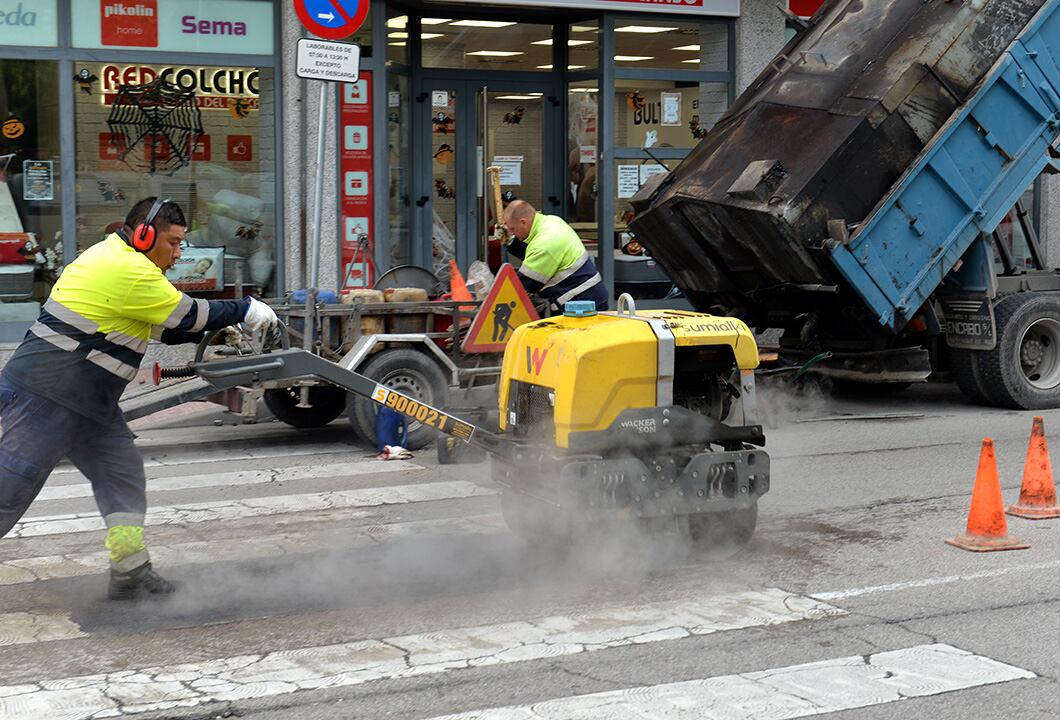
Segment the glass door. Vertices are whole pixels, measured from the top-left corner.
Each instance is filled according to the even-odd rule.
[[[464,273],[473,260],[485,260],[495,268],[504,260],[499,246],[491,241],[498,213],[492,189],[486,181],[488,166],[499,166],[501,189],[511,197],[527,200],[543,212],[559,213],[563,180],[554,150],[559,146],[550,140],[559,127],[559,104],[549,93],[546,83],[495,83],[473,80],[425,81],[421,115],[428,118],[421,124],[416,203],[421,237],[417,263],[429,268],[444,281],[448,279],[448,260],[455,259]]]

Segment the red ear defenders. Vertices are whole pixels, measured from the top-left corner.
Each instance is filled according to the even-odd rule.
[[[159,199],[154,202],[145,219],[141,224],[137,225],[133,232],[131,240],[131,244],[134,249],[143,253],[147,253],[154,247],[157,237],[157,229],[154,224],[155,219],[161,209],[170,199]]]

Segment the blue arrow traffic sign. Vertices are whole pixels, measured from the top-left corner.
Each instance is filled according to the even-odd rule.
[[[347,37],[357,31],[365,21],[369,10],[370,0],[293,0],[296,13],[307,30],[321,38],[336,40]]]

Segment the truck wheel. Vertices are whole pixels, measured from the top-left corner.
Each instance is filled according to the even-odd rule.
[[[987,390],[983,384],[979,361],[980,351],[957,349],[950,348],[950,369],[953,380],[962,393],[974,403],[985,405],[992,404]]]
[[[373,356],[357,371],[385,386],[424,403],[438,408],[448,403],[449,385],[448,379],[437,363],[423,352],[408,348],[394,348],[381,351]],[[349,393],[346,404],[347,416],[356,434],[364,441],[374,446],[376,441],[376,427],[377,404],[365,398]],[[420,422],[406,419],[408,431],[407,448],[416,451],[433,441],[436,431]]]
[[[263,397],[266,405],[276,418],[289,425],[299,428],[312,428],[323,427],[342,414],[346,403],[346,391],[341,388],[329,385],[310,386],[308,400],[311,407],[305,408],[298,407],[301,397],[301,389],[297,387],[269,389],[264,392]]]
[[[983,385],[990,400],[997,405],[1026,410],[1060,407],[1060,298],[1047,294],[1027,292],[1007,297],[995,306],[997,329],[997,344],[994,350],[981,353],[978,359]]]

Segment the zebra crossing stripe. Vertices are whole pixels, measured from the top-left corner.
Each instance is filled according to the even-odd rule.
[[[422,470],[426,468],[414,463],[399,460],[388,462],[352,462],[315,466],[303,466],[155,478],[147,479],[148,492],[165,492],[213,487],[253,485],[319,478],[335,478],[359,475]],[[86,481],[63,485],[45,486],[37,497],[35,501],[62,500],[92,497],[91,485]]]
[[[594,610],[574,614],[507,623],[272,652],[264,655],[246,655],[193,663],[152,667],[0,687],[0,716],[7,720],[34,720],[61,715],[66,720],[77,720],[198,706],[208,703],[287,695],[301,691],[357,685],[376,680],[444,673],[452,670],[560,657],[630,645],[653,643],[730,630],[823,618],[846,613],[838,608],[778,589],[766,589],[644,605]]]
[[[235,542],[200,541],[168,545],[150,545],[151,557],[156,564],[162,566],[193,565],[252,560],[324,551],[340,546],[348,548],[371,545],[395,538],[416,535],[480,535],[506,532],[506,526],[499,513],[466,517],[424,520],[328,530],[319,529],[309,532],[242,538]],[[85,553],[31,557],[0,562],[0,586],[99,574],[107,570],[110,564],[104,551]]]
[[[217,521],[225,522],[235,520],[284,514],[341,510],[399,504],[468,498],[496,494],[497,490],[483,487],[467,481],[438,482],[315,493],[248,498],[236,500],[197,503],[148,509],[146,526],[175,525]],[[7,536],[19,538],[102,530],[105,525],[96,511],[74,514],[28,517],[17,523]]]
[[[864,656],[855,656],[743,674],[548,700],[530,705],[497,708],[436,717],[431,720],[626,720],[630,718],[650,718],[654,720],[682,720],[692,717],[719,720],[777,720],[811,716],[902,701],[981,686],[1037,677],[1034,673],[944,644],[933,644]],[[910,709],[905,716],[919,715]]]
[[[72,639],[85,636],[78,625],[71,620],[68,614],[57,612],[52,613],[46,612],[29,613],[25,612],[0,614],[0,646],[18,645]]]
[[[194,454],[170,458],[160,458],[152,457],[148,448],[142,448],[145,468],[178,466],[236,461],[247,461],[302,456],[344,455],[349,458],[362,458],[367,454],[363,448],[348,445],[334,444],[321,445],[289,446],[268,446],[257,449],[239,451],[228,447],[196,448]],[[63,463],[53,471],[52,476],[71,475],[78,475],[79,471],[73,465]]]

